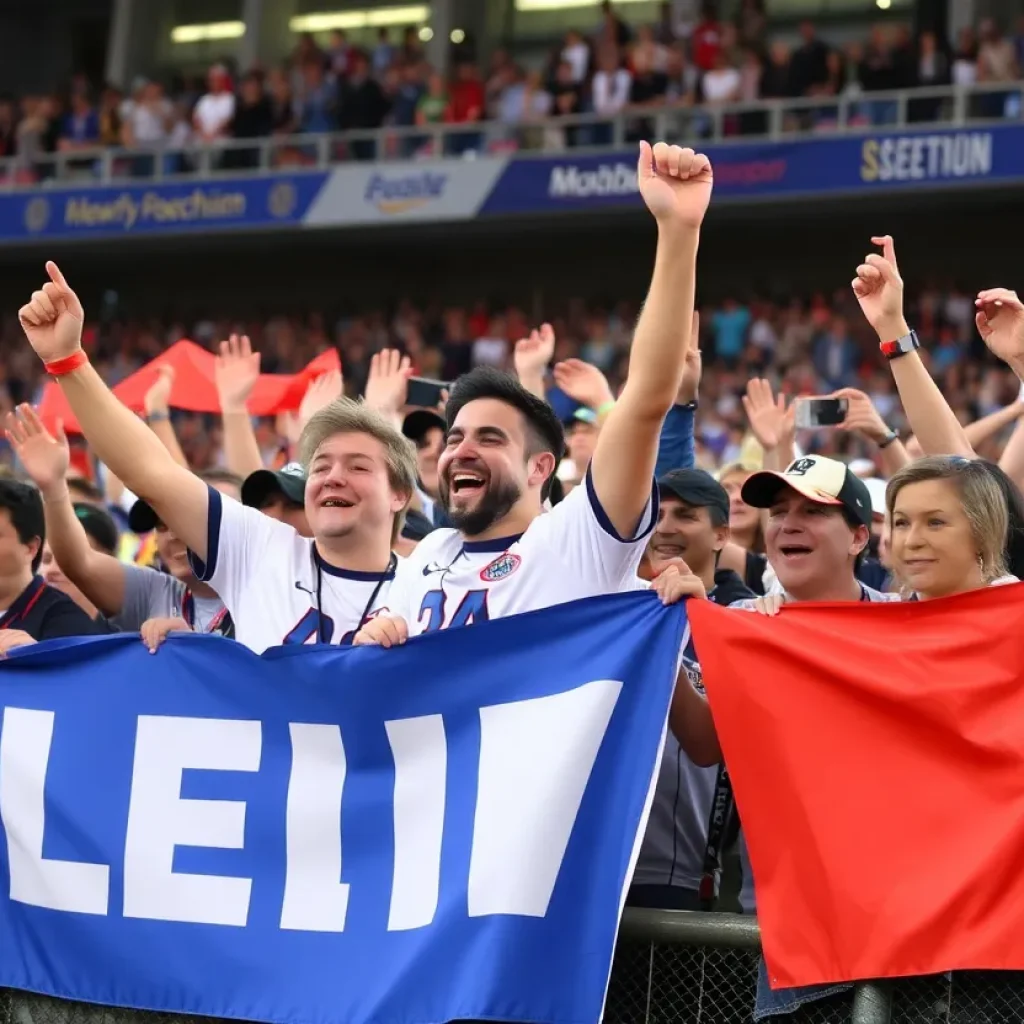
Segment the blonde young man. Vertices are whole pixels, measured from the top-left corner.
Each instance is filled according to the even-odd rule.
[[[159,520],[186,543],[197,579],[214,588],[235,620],[236,639],[257,652],[282,643],[347,643],[386,602],[398,560],[391,550],[415,484],[415,455],[408,441],[377,413],[361,404],[340,398],[316,414],[305,427],[300,442],[301,461],[306,468],[305,507],[312,538],[300,537],[292,528],[224,496],[174,461],[154,434],[113,395],[91,365],[81,346],[83,307],[55,264],[47,263],[49,280],[18,313],[28,340],[64,392],[87,439],[98,456],[129,489],[152,506]]]

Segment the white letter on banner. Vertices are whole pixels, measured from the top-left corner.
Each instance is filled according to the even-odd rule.
[[[341,809],[346,772],[346,760],[340,728],[335,725],[290,723],[292,764],[287,797],[286,824],[286,878],[280,925],[281,929],[324,932],[343,932],[346,920],[350,885],[340,881],[342,864]]]
[[[246,805],[244,801],[182,799],[180,795],[183,769],[258,772],[261,755],[261,725],[258,721],[139,715],[124,858],[124,917],[241,926],[246,926],[252,881],[246,878],[173,872],[175,846],[243,849]]]
[[[55,717],[53,712],[9,707],[4,709],[2,733],[0,737],[0,813],[6,833],[10,874],[10,900],[53,910],[100,915],[107,915],[110,870],[107,865],[44,859],[42,853],[45,825],[45,782]]]
[[[388,925],[388,931],[410,930],[428,925],[433,921],[438,902],[446,791],[447,747],[442,715],[434,715],[385,722],[395,766],[394,809],[394,859],[393,882]]]
[[[561,694],[481,708],[481,741],[478,788],[468,887],[468,915],[507,914],[538,917],[545,915],[586,786],[623,683],[612,680],[596,680]]]

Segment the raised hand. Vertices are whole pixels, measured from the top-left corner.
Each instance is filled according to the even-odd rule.
[[[702,357],[699,345],[699,312],[694,311],[692,318],[689,346],[685,356],[684,370],[676,400],[677,405],[686,405],[696,400],[702,373]]]
[[[406,404],[408,389],[408,380],[412,373],[411,361],[408,356],[402,356],[398,350],[384,349],[372,357],[364,396],[366,404],[391,417],[400,416]]]
[[[19,321],[34,351],[45,362],[51,362],[68,357],[80,350],[84,316],[84,310],[78,298],[68,285],[55,263],[48,261],[45,268],[51,280],[34,293],[29,302],[19,310]]]
[[[514,350],[514,366],[517,376],[522,379],[538,375],[543,376],[554,355],[556,339],[551,324],[545,323],[538,329],[533,330],[529,336],[518,341]]]
[[[24,403],[6,417],[6,436],[23,468],[44,496],[64,486],[69,463],[69,448],[62,424],[58,424],[57,437],[51,435],[30,405]]]
[[[1024,306],[1015,292],[1000,287],[980,292],[976,300],[976,325],[983,340],[992,353],[1016,370],[1024,368]]]
[[[304,425],[317,412],[342,396],[343,392],[343,378],[340,370],[333,370],[321,375],[311,382],[300,404],[298,414],[299,424]]]
[[[157,413],[167,413],[169,406],[169,401],[175,378],[175,368],[169,364],[161,364],[157,369],[157,379],[144,395],[144,408],[147,416]]]
[[[245,412],[247,401],[260,374],[260,352],[253,352],[249,336],[232,334],[228,340],[220,342],[220,350],[215,362],[215,384],[218,394],[222,414]]]
[[[872,236],[871,243],[882,247],[882,254],[870,253],[857,269],[852,285],[856,297],[866,318],[882,342],[895,340],[909,333],[903,310],[903,282],[899,273],[892,236]]]
[[[572,399],[584,406],[596,411],[614,400],[614,396],[604,374],[595,366],[578,359],[568,359],[554,365],[553,374],[557,386]]]
[[[746,392],[742,397],[742,402],[752,433],[765,451],[773,451],[788,440],[792,440],[795,429],[794,421],[795,409],[792,405],[787,409],[786,398],[782,393],[774,397],[771,385],[767,380],[754,378],[748,381]]]
[[[847,414],[837,429],[857,433],[878,444],[890,436],[890,430],[866,393],[854,388],[845,388],[837,391],[829,397],[847,400]]]
[[[696,153],[691,149],[659,142],[652,147],[646,141],[641,141],[638,163],[638,186],[647,206],[661,226],[676,226],[692,229],[700,228],[711,197],[713,178],[710,162],[704,154]]]

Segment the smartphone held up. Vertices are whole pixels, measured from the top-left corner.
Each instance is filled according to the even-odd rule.
[[[848,410],[848,403],[847,399],[823,397],[797,398],[795,412],[795,424],[798,429],[813,429],[834,427],[844,423]]]

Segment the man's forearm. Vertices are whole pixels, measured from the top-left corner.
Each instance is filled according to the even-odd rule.
[[[80,587],[80,580],[87,576],[89,555],[91,548],[85,529],[76,515],[67,485],[63,480],[59,485],[42,493],[46,536],[55,560],[64,574]]]
[[[694,308],[696,255],[699,241],[699,230],[674,227],[660,233],[650,289],[634,335],[626,383],[621,400],[629,402],[633,416],[648,414],[660,420],[673,405],[682,379]]]
[[[252,473],[263,468],[262,458],[250,416],[246,410],[240,411],[226,411],[222,413],[224,453],[225,462],[229,470],[244,479]]]

